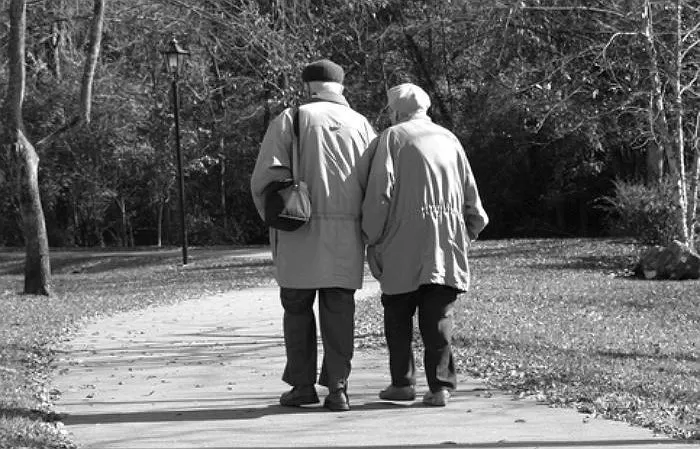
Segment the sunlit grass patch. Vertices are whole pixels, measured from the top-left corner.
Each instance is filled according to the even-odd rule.
[[[637,259],[640,249],[629,243],[600,240],[573,239],[569,240],[526,240],[479,242],[472,251],[470,263],[473,275],[471,293],[461,296],[457,305],[454,343],[459,370],[485,378],[493,385],[523,396],[533,396],[553,404],[576,406],[582,411],[628,421],[676,436],[700,440],[700,281],[643,281],[629,276],[629,269]],[[380,302],[376,301],[361,302],[358,312],[358,328],[362,345],[383,344]]]

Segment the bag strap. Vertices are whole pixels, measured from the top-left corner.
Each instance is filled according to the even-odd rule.
[[[293,111],[293,132],[294,134],[292,146],[292,159],[291,170],[293,179],[295,184],[299,184],[299,180],[297,170],[299,166],[299,108],[295,107]]]

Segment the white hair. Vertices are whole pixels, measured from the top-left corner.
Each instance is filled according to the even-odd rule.
[[[344,86],[341,84],[336,82],[326,81],[311,81],[307,83],[309,86],[310,94],[315,94],[325,92],[327,92],[339,95],[343,94]]]

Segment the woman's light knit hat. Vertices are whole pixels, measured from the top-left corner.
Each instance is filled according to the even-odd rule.
[[[411,83],[404,83],[390,88],[387,92],[388,101],[387,106],[395,112],[403,114],[409,114],[417,112],[427,112],[431,104],[429,95],[420,87]]]

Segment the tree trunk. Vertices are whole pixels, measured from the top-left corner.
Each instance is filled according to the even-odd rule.
[[[25,135],[22,114],[26,77],[25,58],[26,0],[12,0],[10,4],[9,67],[9,83],[4,110],[4,123],[7,131],[6,135],[10,138],[11,160],[17,171],[17,186],[19,193],[24,238],[26,246],[24,294],[51,295],[51,278],[48,239],[40,196],[38,180],[39,158],[34,147]]]
[[[51,277],[49,247],[44,215],[41,202],[38,179],[39,158],[34,148],[19,129],[18,138],[14,150],[15,163],[19,165],[19,172],[18,187],[20,191],[20,203],[26,249],[24,289],[24,293],[28,294],[51,295]]]
[[[682,68],[681,63],[681,5],[680,0],[676,0],[677,38],[673,49],[676,55],[670,81],[672,86],[674,123],[672,128],[668,122],[665,101],[664,86],[661,79],[655,42],[656,38],[653,28],[653,12],[650,0],[645,0],[645,32],[652,84],[650,93],[651,97],[649,114],[650,126],[657,145],[651,145],[652,150],[660,146],[661,155],[665,155],[668,162],[668,171],[672,181],[673,191],[673,200],[676,211],[675,221],[681,235],[677,237],[687,244],[689,236],[687,221],[687,212],[686,181],[683,147],[682,115],[683,111],[681,98],[680,77]],[[648,179],[653,182],[655,178]],[[656,172],[651,175],[656,176]]]
[[[578,201],[579,217],[579,232],[581,236],[586,237],[588,236],[589,222],[589,212],[587,203],[585,199],[579,197]]]
[[[159,199],[157,206],[157,247],[162,248],[163,213],[164,209],[164,203],[163,199]]]
[[[689,231],[690,242],[693,243],[698,235],[696,231],[697,219],[698,200],[700,180],[700,112],[698,112],[696,116],[695,128],[692,143],[693,141],[693,153],[694,157],[691,172],[691,177],[689,181],[689,193],[688,220],[690,228]]]
[[[224,141],[223,136],[220,141],[221,148],[220,159],[220,207],[223,220],[223,224],[224,232],[227,233],[228,231],[227,207],[226,200],[226,158],[223,152],[224,150]]]
[[[63,32],[64,26],[62,20],[58,19],[52,23],[51,37],[46,41],[45,45],[47,49],[47,62],[52,73],[55,78],[60,81],[62,78],[61,58],[63,41]]]
[[[82,246],[83,239],[84,235],[83,228],[80,221],[79,215],[78,204],[78,200],[75,194],[75,186],[71,190],[71,202],[73,222],[73,234],[74,238],[73,241],[76,246]]]
[[[135,243],[134,232],[133,226],[130,220],[127,219],[128,235],[128,247],[132,248],[135,247]]]
[[[653,13],[650,0],[645,0],[644,9],[644,33],[646,45],[646,50],[649,61],[649,74],[651,81],[648,112],[649,128],[654,140],[646,148],[646,178],[648,184],[657,184],[662,180],[664,169],[664,154],[668,149],[667,145],[668,139],[663,138],[668,135],[668,130],[664,108],[663,89],[658,66],[658,57],[655,45],[655,38],[653,26]]]
[[[682,0],[676,0],[675,9],[676,16],[675,43],[675,64],[672,82],[673,87],[674,119],[674,140],[673,157],[668,159],[673,168],[671,171],[674,176],[674,186],[676,190],[677,200],[679,208],[682,237],[685,244],[691,244],[688,217],[687,177],[686,171],[683,120],[684,112],[681,81],[683,67],[682,18]]]
[[[81,90],[81,110],[82,116],[81,118],[84,123],[89,123],[91,119],[92,90],[93,86],[95,72],[99,56],[102,36],[102,32],[104,21],[104,6],[105,0],[94,0],[93,17],[90,30],[88,53],[84,69]]]
[[[119,208],[121,218],[120,230],[120,234],[119,238],[121,242],[120,241],[120,246],[124,247],[128,246],[128,223],[126,209],[126,200],[123,198],[117,198],[116,202]]]

